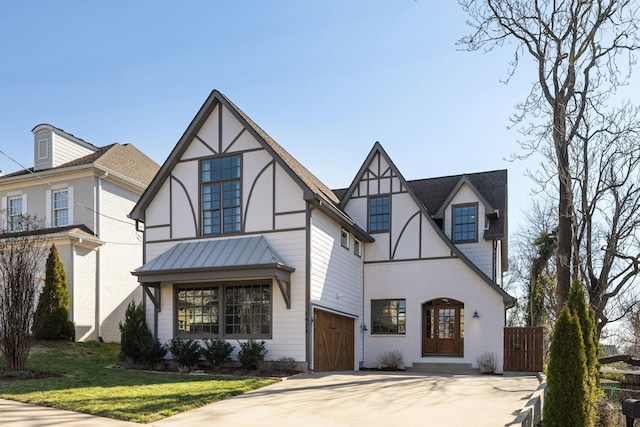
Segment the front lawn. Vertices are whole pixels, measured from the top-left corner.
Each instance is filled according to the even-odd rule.
[[[148,423],[274,383],[273,379],[228,377],[217,377],[166,373],[144,372],[121,369],[107,369],[107,365],[118,364],[119,344],[90,342],[73,343],[59,342],[39,342],[31,348],[29,369],[58,373],[60,376],[37,379],[10,380],[0,376],[0,398],[8,399],[140,423]],[[0,372],[4,366],[0,359]]]

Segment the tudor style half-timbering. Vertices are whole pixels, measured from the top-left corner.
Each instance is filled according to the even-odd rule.
[[[318,370],[357,369],[361,366],[377,366],[381,351],[401,349],[407,365],[449,358],[475,365],[477,356],[488,350],[501,357],[505,309],[513,300],[499,286],[505,246],[500,246],[506,235],[506,172],[488,173],[503,184],[492,197],[485,196],[477,174],[459,176],[456,181],[406,181],[377,142],[349,189],[333,191],[327,188],[221,93],[213,90],[130,215],[145,226],[144,265],[132,272],[144,288],[148,322],[155,335],[164,341],[176,336],[196,338],[217,337],[234,340],[265,339],[270,358],[293,357],[302,367]],[[441,195],[436,207],[425,202],[436,189]],[[468,314],[477,311],[482,317],[473,322]]]

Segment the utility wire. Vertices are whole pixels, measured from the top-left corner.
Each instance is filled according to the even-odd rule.
[[[132,225],[132,223],[98,212],[91,208],[79,202],[68,196],[67,192],[64,196],[73,203],[84,208],[93,213],[102,217],[106,218],[123,223],[128,225]],[[50,187],[53,190],[58,190],[52,184],[36,173],[23,165],[19,162],[4,152],[5,151],[0,150],[0,154],[4,155],[6,157],[11,161],[15,163],[26,171],[40,180]]]

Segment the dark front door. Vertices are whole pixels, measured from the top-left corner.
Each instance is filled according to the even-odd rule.
[[[457,301],[449,299],[437,299],[429,302],[423,305],[423,355],[463,355],[463,343],[464,305]]]

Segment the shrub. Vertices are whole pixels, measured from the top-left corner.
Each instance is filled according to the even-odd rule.
[[[491,374],[496,372],[497,366],[497,358],[495,354],[491,352],[486,352],[477,358],[477,363],[481,374]]]
[[[269,363],[268,373],[269,372],[273,374],[291,374],[298,371],[298,367],[296,362],[294,358],[288,357],[282,357],[270,362]]]
[[[146,324],[144,310],[142,304],[136,305],[135,301],[131,301],[126,309],[124,323],[120,322],[119,326],[121,333],[121,347],[120,358],[125,361],[137,365],[155,366],[166,356],[167,350],[152,335]]]
[[[239,343],[240,349],[237,356],[242,368],[254,370],[263,367],[264,358],[268,351],[265,347],[265,341],[258,342],[253,339],[249,339],[248,341]]]
[[[200,345],[198,341],[176,337],[170,340],[167,345],[167,349],[171,352],[173,359],[177,362],[181,369],[181,371],[189,372],[197,365],[200,355]]]
[[[75,329],[73,324],[69,319],[70,299],[65,271],[57,250],[53,244],[46,262],[45,281],[34,316],[34,324],[33,331],[35,336],[42,339],[58,339],[62,338],[66,339],[75,340]]]
[[[398,370],[403,363],[403,356],[401,350],[392,350],[388,351],[383,351],[379,356],[379,363],[384,367],[392,369]]]
[[[212,340],[204,339],[203,342],[204,347],[200,349],[200,352],[205,359],[214,367],[218,367],[228,360],[235,347],[225,340],[216,338]]]
[[[547,393],[544,406],[543,422],[545,427],[564,426],[589,426],[589,420],[590,404],[587,400],[589,392],[585,351],[579,319],[570,312],[569,308],[565,305],[556,321],[554,333],[550,349],[550,360],[547,372]]]

